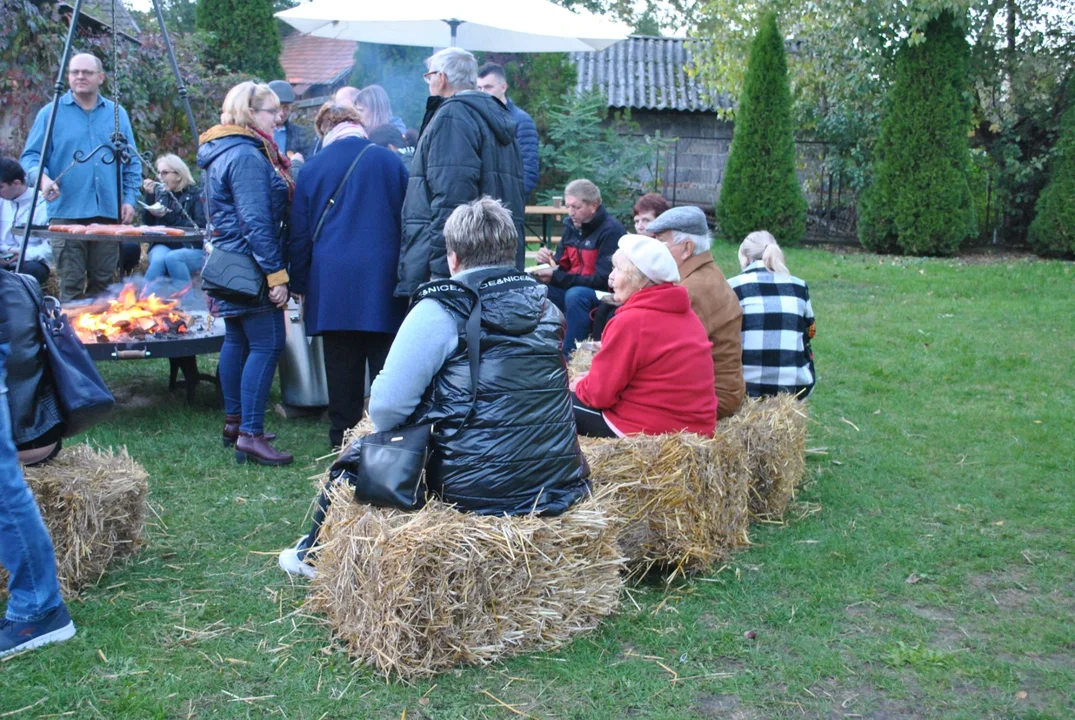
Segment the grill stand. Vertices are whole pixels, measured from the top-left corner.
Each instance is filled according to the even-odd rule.
[[[188,406],[192,405],[195,399],[198,384],[203,381],[212,383],[216,387],[218,402],[222,396],[219,374],[211,375],[200,372],[198,368],[196,355],[169,358],[170,367],[169,376],[169,391],[173,391],[182,386],[185,390],[185,401]],[[180,372],[184,375],[182,380],[177,380]]]

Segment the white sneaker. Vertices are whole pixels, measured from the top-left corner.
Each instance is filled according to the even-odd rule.
[[[292,576],[302,575],[309,579],[314,579],[317,573],[316,569],[300,558],[300,553],[304,554],[308,547],[308,540],[307,536],[302,536],[298,541],[294,547],[281,551],[278,557],[278,561],[279,567]]]

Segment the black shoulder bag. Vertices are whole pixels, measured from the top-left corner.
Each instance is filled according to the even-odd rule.
[[[63,437],[69,437],[81,433],[100,422],[114,407],[115,399],[105,384],[83,344],[71,326],[58,301],[51,297],[41,298],[36,282],[28,276],[15,274],[26,286],[37,307],[40,326],[54,385],[55,392],[64,422]]]
[[[428,423],[397,428],[386,432],[373,433],[355,441],[331,468],[330,477],[335,480],[345,475],[354,488],[356,502],[411,511],[421,509],[426,503],[428,491],[425,474],[433,425]],[[481,299],[476,291],[475,303],[468,318],[466,331],[472,390],[471,404],[464,423],[473,412],[477,399],[480,344]]]

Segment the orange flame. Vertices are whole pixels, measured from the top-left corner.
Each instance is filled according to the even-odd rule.
[[[135,284],[127,283],[121,290],[118,297],[109,301],[106,309],[102,311],[88,311],[74,318],[73,324],[76,331],[84,341],[94,341],[103,336],[112,341],[125,334],[138,334],[153,335],[165,333],[186,333],[191,323],[191,316],[176,309],[179,299],[162,300],[155,293],[139,299]]]

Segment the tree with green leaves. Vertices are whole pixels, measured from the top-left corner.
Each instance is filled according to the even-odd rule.
[[[876,151],[873,181],[862,194],[859,209],[859,237],[864,247],[879,252],[902,252],[915,255],[951,255],[959,249],[961,244],[976,233],[976,218],[968,177],[971,161],[967,138],[971,120],[966,95],[970,53],[963,31],[952,14],[944,12],[924,28],[925,42],[905,45],[897,55],[894,84],[886,102],[887,106]]]
[[[784,245],[797,245],[805,234],[807,205],[796,172],[796,153],[792,120],[792,102],[788,85],[784,41],[779,31],[775,14],[770,12],[763,15],[751,48],[748,66],[735,117],[735,128],[716,209],[719,235],[732,242],[738,242],[753,230],[768,230]]]
[[[279,61],[282,45],[278,24],[274,14],[274,4],[272,0],[197,0],[196,23],[199,30],[210,33],[213,40],[210,46],[211,63],[233,72],[244,73],[264,81],[283,78],[284,73]]]
[[[982,170],[992,179],[993,203],[1001,203],[1000,235],[1010,242],[1021,242],[1043,182],[1042,171],[1059,119],[1053,108],[1067,106],[1063,93],[1075,73],[1075,14],[1070,11],[1071,0],[917,0],[913,3],[867,0],[700,0],[692,26],[694,60],[690,69],[714,93],[739,94],[751,38],[752,20],[762,9],[777,8],[790,47],[789,72],[797,129],[827,144],[827,171],[841,179],[843,188],[859,191],[868,177],[880,128],[881,105],[894,80],[895,57],[900,48],[924,42],[926,25],[946,9],[961,18],[971,49],[971,93],[975,133],[970,142],[988,153]],[[988,182],[982,183],[977,200],[985,205]]]
[[[1037,201],[1035,217],[1029,229],[1029,241],[1041,254],[1075,256],[1075,103],[1064,113],[1061,128],[1061,134],[1049,166],[1048,182]]]
[[[566,184],[573,179],[586,178],[597,184],[602,193],[602,201],[609,213],[618,218],[630,218],[632,207],[639,194],[659,188],[644,188],[643,177],[660,152],[666,151],[668,143],[661,137],[638,137],[639,127],[624,114],[610,116],[606,98],[599,91],[577,96],[573,91],[549,112],[548,142],[541,145],[541,162],[543,169],[543,186],[552,188],[550,195],[561,195]]]

